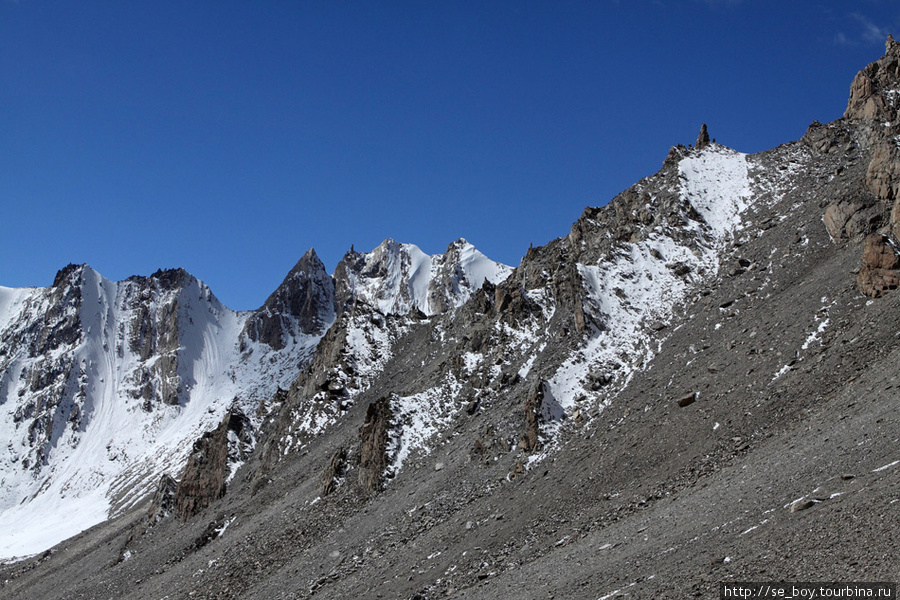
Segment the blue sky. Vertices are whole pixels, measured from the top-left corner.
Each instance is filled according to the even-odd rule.
[[[70,262],[89,264],[111,280],[181,266],[208,283],[224,304],[239,310],[259,307],[308,247],[314,247],[331,272],[349,246],[368,251],[387,237],[416,244],[432,255],[463,236],[492,258],[515,266],[528,248],[566,234],[585,206],[605,204],[618,192],[659,169],[670,145],[692,143],[703,121],[718,142],[751,153],[799,138],[812,120],[829,121],[842,116],[854,73],[882,55],[887,32],[900,33],[900,7],[896,1],[650,0],[421,2],[173,2],[0,0],[0,286],[49,285],[56,271]]]

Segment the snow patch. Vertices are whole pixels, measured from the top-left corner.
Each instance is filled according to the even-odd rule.
[[[450,373],[442,385],[408,396],[396,396],[391,399],[392,422],[391,435],[388,446],[388,455],[393,458],[389,471],[392,476],[401,470],[404,464],[414,452],[424,455],[430,454],[429,440],[450,425],[454,416],[461,408],[456,398],[462,386]]]

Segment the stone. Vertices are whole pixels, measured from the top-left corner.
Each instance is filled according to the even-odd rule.
[[[683,408],[688,406],[692,404],[696,401],[698,396],[697,392],[692,392],[685,395],[678,399],[678,406]]]
[[[544,381],[540,380],[534,391],[525,403],[525,432],[521,446],[525,451],[530,452],[539,449],[540,444],[539,439],[541,417],[544,394]]]
[[[817,503],[812,500],[808,499],[802,499],[793,503],[790,508],[790,512],[794,513],[806,510],[812,507]]]
[[[888,237],[881,234],[871,234],[865,239],[861,265],[857,280],[859,291],[870,298],[877,298],[882,296],[890,290],[895,289],[900,285],[900,256]]]
[[[868,166],[865,180],[867,188],[880,200],[892,201],[900,197],[900,149],[893,140],[893,136],[889,136],[888,139],[880,139],[878,144],[874,147],[871,160]]]
[[[829,204],[824,213],[823,220],[826,230],[834,242],[840,241],[848,238],[844,228],[851,216],[861,208],[857,203],[842,201],[841,202]]]

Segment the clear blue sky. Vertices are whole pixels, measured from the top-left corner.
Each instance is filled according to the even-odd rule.
[[[887,32],[900,33],[900,5],[895,1],[668,0],[375,2],[93,1],[0,0],[0,286],[50,285],[56,271],[70,262],[89,264],[112,280],[180,265],[207,283],[225,304],[236,309],[257,308],[307,249],[314,246],[330,272],[347,249],[370,250],[387,237],[416,244],[429,253],[442,252],[451,241],[463,236],[493,259],[516,266],[527,248],[566,234],[585,206],[606,204],[616,193],[659,169],[670,145],[692,143],[703,121],[718,141],[743,152],[757,152],[800,137],[812,120],[829,121],[842,116],[855,72],[882,55]]]

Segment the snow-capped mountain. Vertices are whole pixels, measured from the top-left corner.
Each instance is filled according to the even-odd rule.
[[[341,306],[349,299],[364,302],[384,314],[405,315],[415,308],[428,317],[462,305],[486,281],[497,283],[505,279],[512,269],[490,260],[462,238],[450,244],[444,254],[429,256],[414,245],[399,243],[388,238],[370,253],[348,252],[338,265],[335,272],[337,301]]]
[[[256,342],[237,342],[252,315],[233,312],[222,305],[203,283],[181,270],[159,272],[150,277],[136,277],[113,283],[86,266],[70,266],[59,273],[50,289],[0,290],[3,301],[2,333],[3,355],[0,366],[3,413],[0,427],[7,444],[0,461],[0,522],[4,531],[0,555],[30,553],[90,526],[130,506],[151,492],[162,472],[177,472],[186,457],[192,440],[217,424],[232,403],[248,410],[293,378],[296,364],[307,359],[322,332],[307,332],[277,350]]]
[[[336,318],[335,282],[312,249],[305,254],[259,310],[239,313],[224,307],[204,284],[180,268],[112,283],[89,267],[72,265],[59,272],[51,288],[0,289],[0,439],[7,440],[0,462],[0,557],[34,553],[130,507],[152,493],[162,473],[178,476],[195,439],[216,427],[231,407],[254,416],[261,402],[271,399],[279,388],[288,388],[312,358],[317,344]],[[496,280],[510,269],[492,262],[463,241],[452,244],[447,254],[429,257],[415,247],[387,241],[370,254],[351,253],[341,264],[354,260],[369,267],[361,272],[345,269],[354,289],[340,298],[397,312],[459,305],[487,278]],[[410,256],[416,267],[409,271]]]

